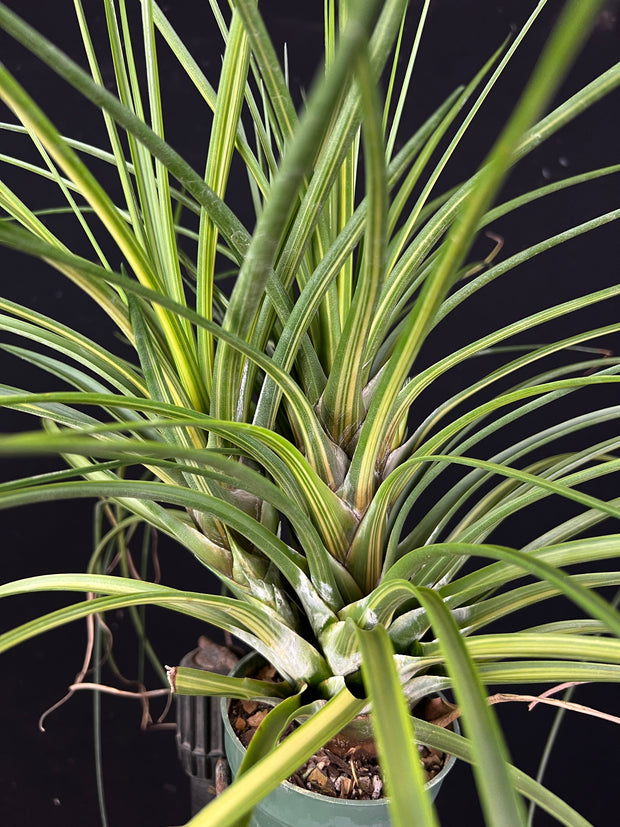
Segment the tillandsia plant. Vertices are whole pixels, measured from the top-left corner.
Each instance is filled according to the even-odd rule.
[[[415,61],[432,0],[326,0],[324,68],[299,107],[255,1],[234,0],[231,11],[210,2],[224,44],[221,68],[208,80],[157,3],[102,0],[109,43],[94,42],[82,1],[74,1],[87,67],[79,66],[1,3],[0,25],[102,112],[101,143],[95,146],[61,134],[7,66],[0,67],[0,95],[16,118],[2,127],[33,141],[39,161],[3,156],[2,162],[57,189],[57,201],[43,214],[4,184],[0,190],[0,243],[45,261],[81,288],[110,318],[122,336],[122,358],[87,332],[2,298],[2,330],[24,341],[2,346],[60,380],[70,389],[43,393],[1,385],[1,405],[42,419],[42,429],[1,436],[2,455],[56,454],[67,463],[62,469],[2,484],[0,507],[71,498],[100,498],[125,514],[115,533],[142,522],[177,541],[223,583],[223,595],[183,591],[131,577],[89,572],[44,575],[1,585],[0,597],[50,590],[89,592],[91,597],[2,634],[2,650],[73,620],[126,607],[154,605],[184,613],[233,634],[271,662],[283,680],[276,684],[176,667],[171,675],[174,692],[266,699],[273,707],[249,749],[239,779],[190,824],[231,825],[369,706],[394,825],[437,824],[423,780],[415,739],[471,763],[487,825],[524,825],[523,796],[569,825],[587,824],[569,805],[512,765],[485,686],[620,680],[620,615],[596,590],[620,581],[605,565],[617,555],[620,535],[603,532],[620,513],[620,500],[605,497],[619,469],[618,436],[602,436],[599,426],[617,422],[620,360],[590,345],[618,333],[619,322],[584,330],[579,312],[618,298],[618,284],[570,298],[530,311],[481,335],[472,325],[449,328],[459,309],[523,263],[620,217],[616,208],[523,248],[509,257],[472,258],[475,239],[503,216],[595,179],[612,180],[620,165],[587,171],[501,201],[500,191],[512,166],[620,84],[620,65],[615,65],[557,106],[552,101],[603,4],[584,0],[567,2],[529,80],[484,160],[466,180],[444,191],[441,175],[547,3],[534,4],[525,25],[409,135],[403,133],[403,115],[416,80]],[[157,53],[169,49],[213,116],[204,170],[190,167],[165,140],[166,100]],[[463,736],[412,718],[408,711],[419,698],[451,688],[462,717]],[[561,594],[574,603],[576,619],[548,614],[548,622],[525,629],[514,613]],[[518,549],[500,530],[543,505],[546,524],[535,523]],[[239,219],[227,182],[242,162],[252,220]],[[426,347],[436,329],[456,345],[430,359]],[[428,411],[423,399],[448,376],[450,390]],[[90,169],[104,163],[115,180],[103,186]],[[502,617],[512,633],[486,633],[489,625]],[[554,336],[554,321],[569,319],[572,332]],[[294,718],[304,722],[279,745],[280,734]],[[102,72],[103,58],[113,66],[114,92]],[[570,401],[579,396],[586,408],[572,414]]]

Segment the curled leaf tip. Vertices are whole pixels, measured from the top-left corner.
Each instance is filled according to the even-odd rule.
[[[171,687],[172,692],[176,694],[176,685],[177,667],[173,667],[165,666],[167,673],[167,677]]]

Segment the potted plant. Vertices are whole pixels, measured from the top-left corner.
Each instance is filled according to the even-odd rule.
[[[369,707],[393,824],[436,824],[416,748],[417,741],[472,763],[486,824],[523,824],[522,794],[566,824],[584,823],[568,804],[512,766],[485,686],[618,680],[620,616],[596,591],[619,580],[605,565],[617,556],[618,536],[605,520],[619,517],[619,504],[605,492],[618,468],[615,396],[620,365],[599,343],[618,331],[618,322],[582,326],[579,313],[618,297],[616,284],[558,301],[553,283],[542,307],[535,303],[482,331],[463,321],[462,308],[519,265],[619,217],[615,208],[501,257],[494,225],[505,214],[618,172],[617,166],[583,172],[501,199],[501,189],[512,166],[620,84],[617,64],[548,111],[603,3],[583,0],[566,3],[525,89],[512,103],[506,123],[473,173],[445,190],[440,176],[463,144],[471,124],[547,5],[535,4],[523,27],[412,132],[402,135],[401,116],[416,80],[415,62],[431,2],[325,2],[325,68],[298,107],[255,2],[236,0],[231,18],[211,4],[226,49],[215,89],[157,4],[142,0],[137,32],[124,4],[102,0],[115,86],[112,93],[81,1],[75,3],[89,70],[85,70],[0,3],[0,26],[51,67],[103,113],[105,136],[97,147],[62,135],[6,67],[0,68],[0,94],[38,150],[39,160],[3,159],[62,195],[51,219],[6,186],[0,192],[0,243],[43,260],[81,287],[114,322],[122,338],[121,351],[103,346],[93,334],[4,299],[2,329],[26,341],[4,347],[70,386],[47,394],[2,385],[2,406],[42,418],[43,430],[1,437],[3,455],[55,454],[67,467],[3,485],[0,507],[93,496],[115,509],[112,532],[101,540],[87,573],[40,575],[0,586],[0,597],[54,589],[89,593],[89,598],[17,627],[0,637],[2,649],[80,617],[150,604],[181,612],[234,634],[271,664],[282,679],[276,682],[173,667],[169,673],[173,691],[265,700],[271,708],[251,743],[236,782],[189,823],[227,826],[247,817],[259,801]],[[225,593],[174,589],[137,576],[105,574],[102,548],[141,522],[174,539],[220,579]],[[204,174],[188,165],[164,139],[165,108],[157,57],[162,38],[213,115]],[[443,689],[453,690],[463,736],[408,714],[415,702]],[[511,617],[521,609],[560,594],[570,599],[579,618],[550,615],[532,628]],[[546,525],[532,522],[517,544],[505,536],[542,506]],[[242,200],[228,182],[240,160],[248,183]],[[88,167],[111,163],[116,178],[104,188]],[[251,231],[230,206],[243,200],[254,207]],[[78,241],[61,232],[67,215],[83,234]],[[511,633],[485,632],[501,618],[511,620]],[[280,736],[293,720],[303,723],[279,744]],[[429,407],[424,399],[439,386],[445,388]],[[569,316],[569,334],[553,326]],[[480,254],[473,241],[486,229]]]

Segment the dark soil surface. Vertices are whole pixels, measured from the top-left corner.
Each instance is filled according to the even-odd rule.
[[[355,800],[374,800],[383,797],[383,782],[377,758],[375,745],[373,740],[354,741],[348,737],[336,736],[305,763],[288,781],[298,787],[331,797]],[[270,710],[269,705],[252,700],[232,700],[229,709],[229,720],[243,746],[247,747],[256,731]],[[455,708],[438,697],[421,702],[413,712],[416,716],[448,726],[454,716]],[[419,744],[420,759],[428,781],[440,772],[447,758],[447,754]],[[269,666],[263,668],[256,677],[262,680],[272,680],[276,677],[273,668]],[[287,731],[284,737],[299,725],[295,723]]]

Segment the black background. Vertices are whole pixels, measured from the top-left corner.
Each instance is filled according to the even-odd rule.
[[[83,627],[73,624],[22,646],[0,658],[0,823],[12,827],[98,825],[92,746],[91,699],[85,691],[47,718],[45,735],[36,729],[39,715],[62,696],[80,667],[85,638]],[[153,827],[183,823],[189,816],[187,782],[176,763],[172,730],[140,731],[138,703],[105,696],[103,702],[105,781],[110,827]],[[480,0],[434,0],[405,117],[414,129],[456,85],[467,82],[516,25],[520,25],[535,2]],[[620,247],[613,224],[519,270],[517,284],[490,288],[483,304],[464,315],[459,332],[478,334],[500,314],[517,317],[526,306],[534,309],[582,291],[584,278],[590,290],[616,282]],[[47,504],[2,515],[0,572],[3,581],[44,572],[82,570],[91,550],[91,504],[82,502]],[[573,714],[565,721],[547,777],[548,784],[599,827],[615,823],[617,735],[613,725]],[[506,195],[579,171],[617,161],[619,97],[615,94],[530,155],[507,182]],[[118,349],[105,318],[76,290],[52,270],[2,250],[1,278],[3,294],[68,322],[92,336],[98,327],[103,342]],[[446,187],[469,173],[485,154],[519,92],[563,3],[550,2],[539,24],[484,109],[444,179]],[[611,178],[539,204],[495,228],[507,240],[504,255],[617,205],[618,183]],[[65,134],[97,143],[100,116],[40,63],[4,36],[0,39],[0,56]],[[322,45],[322,4],[316,0],[297,6],[271,0],[260,4],[278,49],[287,43],[292,85],[307,87],[319,62]],[[167,138],[200,171],[203,167],[209,127],[200,103],[161,48],[161,58],[166,78]],[[218,73],[221,47],[207,3],[179,0],[161,5],[212,80]],[[554,713],[541,707],[528,714],[524,705],[505,705],[497,709],[516,765],[535,773],[542,740]],[[620,36],[616,4],[610,4],[560,94],[560,100],[620,58]],[[11,0],[8,4],[77,59],[83,60],[70,1]],[[442,825],[480,824],[482,820],[472,788],[470,768],[457,764],[436,802]],[[204,630],[197,622],[154,610],[148,623],[161,663],[175,663]],[[164,541],[160,550],[165,584],[207,590],[212,582],[185,551]],[[64,596],[36,595],[7,600],[0,617],[3,630],[68,602]],[[50,379],[3,354],[1,382],[34,389],[51,389]],[[576,700],[618,714],[617,691],[614,686],[581,687]],[[113,618],[120,659],[130,672],[134,645],[126,616]],[[52,466],[46,461],[2,462],[2,479]],[[2,411],[1,430],[32,426],[23,417]],[[613,320],[618,305],[592,310],[591,325]],[[83,3],[96,31],[104,15],[98,0]],[[22,144],[0,132],[0,152]],[[539,813],[534,824],[550,824],[552,819]],[[451,342],[441,338],[436,347],[449,347]],[[234,206],[243,214],[242,198]]]

